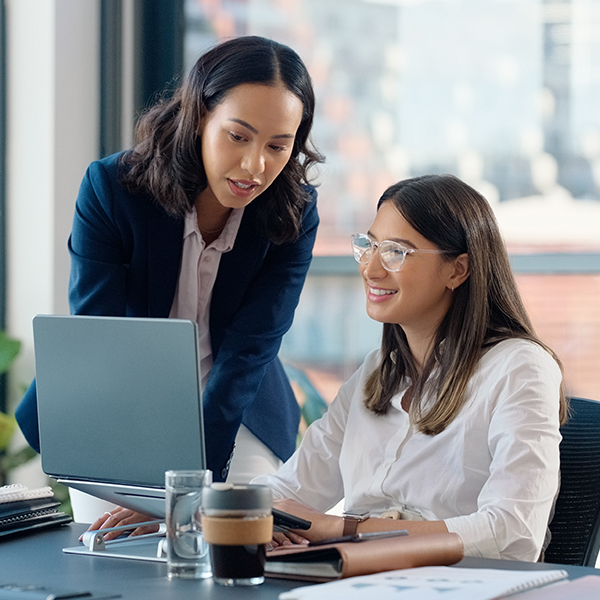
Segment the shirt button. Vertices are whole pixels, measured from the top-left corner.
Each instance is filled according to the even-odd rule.
[[[211,257],[209,256],[205,256],[203,260],[207,263],[211,261]]]

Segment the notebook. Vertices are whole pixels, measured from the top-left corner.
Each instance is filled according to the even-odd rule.
[[[170,469],[204,469],[205,461],[197,324],[188,320],[114,317],[38,315],[33,320],[41,457],[43,471],[63,484],[153,517],[165,518],[164,473]]]
[[[457,563],[463,558],[464,546],[460,537],[454,533],[441,533],[426,535],[410,535],[399,537],[364,538],[360,541],[353,541],[314,546],[291,545],[277,547],[266,554],[265,576],[320,582],[324,582],[393,570],[435,565],[449,565]]]
[[[517,570],[462,568],[442,566],[427,566],[383,572],[375,574],[348,578],[317,585],[305,586],[282,592],[279,596],[279,600],[391,600],[496,600],[567,578],[568,572],[562,569],[538,570]]]
[[[54,498],[53,490],[48,486],[34,489],[30,489],[18,483],[0,487],[0,538],[6,537],[43,528],[51,527],[72,521],[70,516],[58,510],[61,503]]]

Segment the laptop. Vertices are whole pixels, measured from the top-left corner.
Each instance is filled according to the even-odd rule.
[[[168,469],[206,469],[202,415],[201,383],[197,325],[189,320],[119,317],[38,315],[33,320],[33,328],[42,470],[49,476],[68,486],[153,517],[165,518],[164,476]]]

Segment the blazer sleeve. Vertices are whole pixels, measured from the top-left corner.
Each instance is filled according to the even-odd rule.
[[[116,225],[113,210],[113,193],[109,175],[94,162],[88,169],[81,184],[76,204],[71,234],[67,243],[71,259],[71,267],[69,285],[69,303],[72,314],[126,316],[126,278],[130,259],[122,234]]]
[[[171,217],[148,196],[130,193],[120,184],[118,174],[118,154],[91,164],[81,184],[76,205],[69,245],[71,264],[69,287],[69,300],[71,312],[77,314],[143,317],[167,317],[171,306],[179,272],[183,242],[183,220]]]
[[[208,464],[212,465],[216,477],[225,477],[236,433],[247,409],[255,400],[268,366],[276,360],[283,336],[290,327],[311,260],[319,220],[316,205],[316,189],[308,188],[311,199],[304,212],[300,236],[295,242],[278,245],[268,244],[266,252],[257,251],[256,234],[240,229],[233,251],[222,257],[220,267],[211,302],[211,337],[214,353],[214,362],[204,393],[204,418]],[[260,393],[270,397],[259,399],[260,404],[285,402],[281,389],[264,389],[272,386],[263,386]],[[246,291],[237,299],[233,290],[237,285]],[[266,421],[274,417],[270,414],[264,414],[261,420]],[[279,435],[284,435],[285,424],[281,423]],[[240,270],[240,265],[245,259],[247,268]],[[272,431],[277,431],[277,424],[270,423]]]

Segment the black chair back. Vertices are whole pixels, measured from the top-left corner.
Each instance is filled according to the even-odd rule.
[[[563,439],[560,445],[561,486],[550,527],[552,538],[545,554],[545,562],[595,567],[600,547],[599,531],[600,527],[600,402],[579,398],[571,398],[571,418],[561,429]]]

